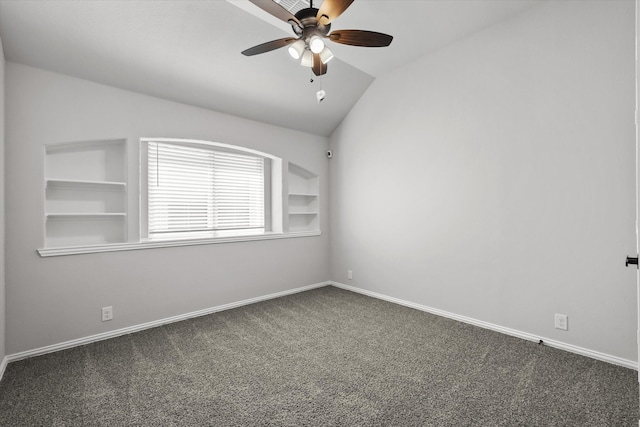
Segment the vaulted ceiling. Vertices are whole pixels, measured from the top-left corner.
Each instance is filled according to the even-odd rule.
[[[266,41],[294,35],[289,25],[276,19],[246,0],[174,1],[130,0],[85,1],[65,0],[50,1],[0,0],[0,32],[6,60],[41,68],[137,92],[328,137],[375,78],[422,56],[521,12],[545,0],[357,0],[332,23],[332,29],[366,29],[394,35],[393,43],[387,48],[364,48],[328,43],[336,56],[328,65],[328,74],[318,78],[290,57],[285,48],[250,57],[240,55],[241,51]],[[286,7],[300,7],[306,0],[279,0]],[[317,103],[315,93],[321,88],[328,92],[325,101]],[[314,8],[322,4],[316,0]]]

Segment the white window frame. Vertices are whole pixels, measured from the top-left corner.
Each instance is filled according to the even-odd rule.
[[[250,236],[259,236],[267,234],[282,234],[283,220],[282,187],[282,159],[270,154],[247,148],[223,143],[208,141],[188,139],[164,138],[141,138],[140,151],[140,241],[147,242],[181,240],[207,240],[224,239],[248,236],[247,232],[241,231],[235,233],[227,231],[222,233],[212,232],[195,235],[183,234],[168,235],[161,239],[149,237],[149,207],[148,203],[149,193],[148,183],[149,167],[149,144],[158,142],[223,152],[230,152],[245,155],[260,157],[265,159],[265,227],[264,232],[254,234]]]

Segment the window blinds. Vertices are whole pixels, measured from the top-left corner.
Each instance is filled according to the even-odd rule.
[[[186,237],[203,237],[199,235],[215,236],[216,232],[235,230],[239,234],[264,232],[264,159],[260,157],[214,150],[172,143],[156,142],[148,142],[148,216],[149,238],[165,238],[184,233]]]

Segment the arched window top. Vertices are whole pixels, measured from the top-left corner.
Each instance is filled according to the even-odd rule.
[[[173,138],[141,138],[142,144],[151,142],[163,143],[186,146],[191,146],[203,149],[237,152],[271,159],[281,159],[271,154],[250,148],[219,142],[204,140]]]

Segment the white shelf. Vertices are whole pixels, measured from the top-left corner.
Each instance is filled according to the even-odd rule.
[[[298,232],[319,231],[319,177],[315,174],[295,164],[289,163],[288,168],[288,177],[287,220],[287,231],[292,232]]]
[[[259,235],[247,236],[239,236],[223,238],[200,239],[194,240],[172,240],[152,242],[122,243],[102,243],[84,244],[78,241],[75,246],[43,248],[36,250],[41,257],[49,257],[81,254],[124,251],[159,248],[217,244],[222,243],[241,242],[280,239],[299,238],[305,237],[320,236],[320,231],[299,231],[301,232],[278,233],[267,233]]]
[[[311,198],[314,197],[318,197],[318,194],[306,193],[294,193],[290,192],[289,195],[291,197],[307,197]]]
[[[126,139],[108,140],[87,141],[49,145],[45,146],[45,248],[52,248],[81,245],[126,243],[127,226]]]
[[[116,212],[112,213],[105,212],[101,213],[47,213],[46,216],[47,219],[76,219],[89,218],[93,219],[100,218],[110,218],[125,217],[127,213],[121,212]]]
[[[50,178],[46,180],[47,186],[66,187],[102,187],[109,188],[113,187],[118,189],[126,187],[126,183],[118,181],[104,181],[82,180],[60,179],[52,179]]]

